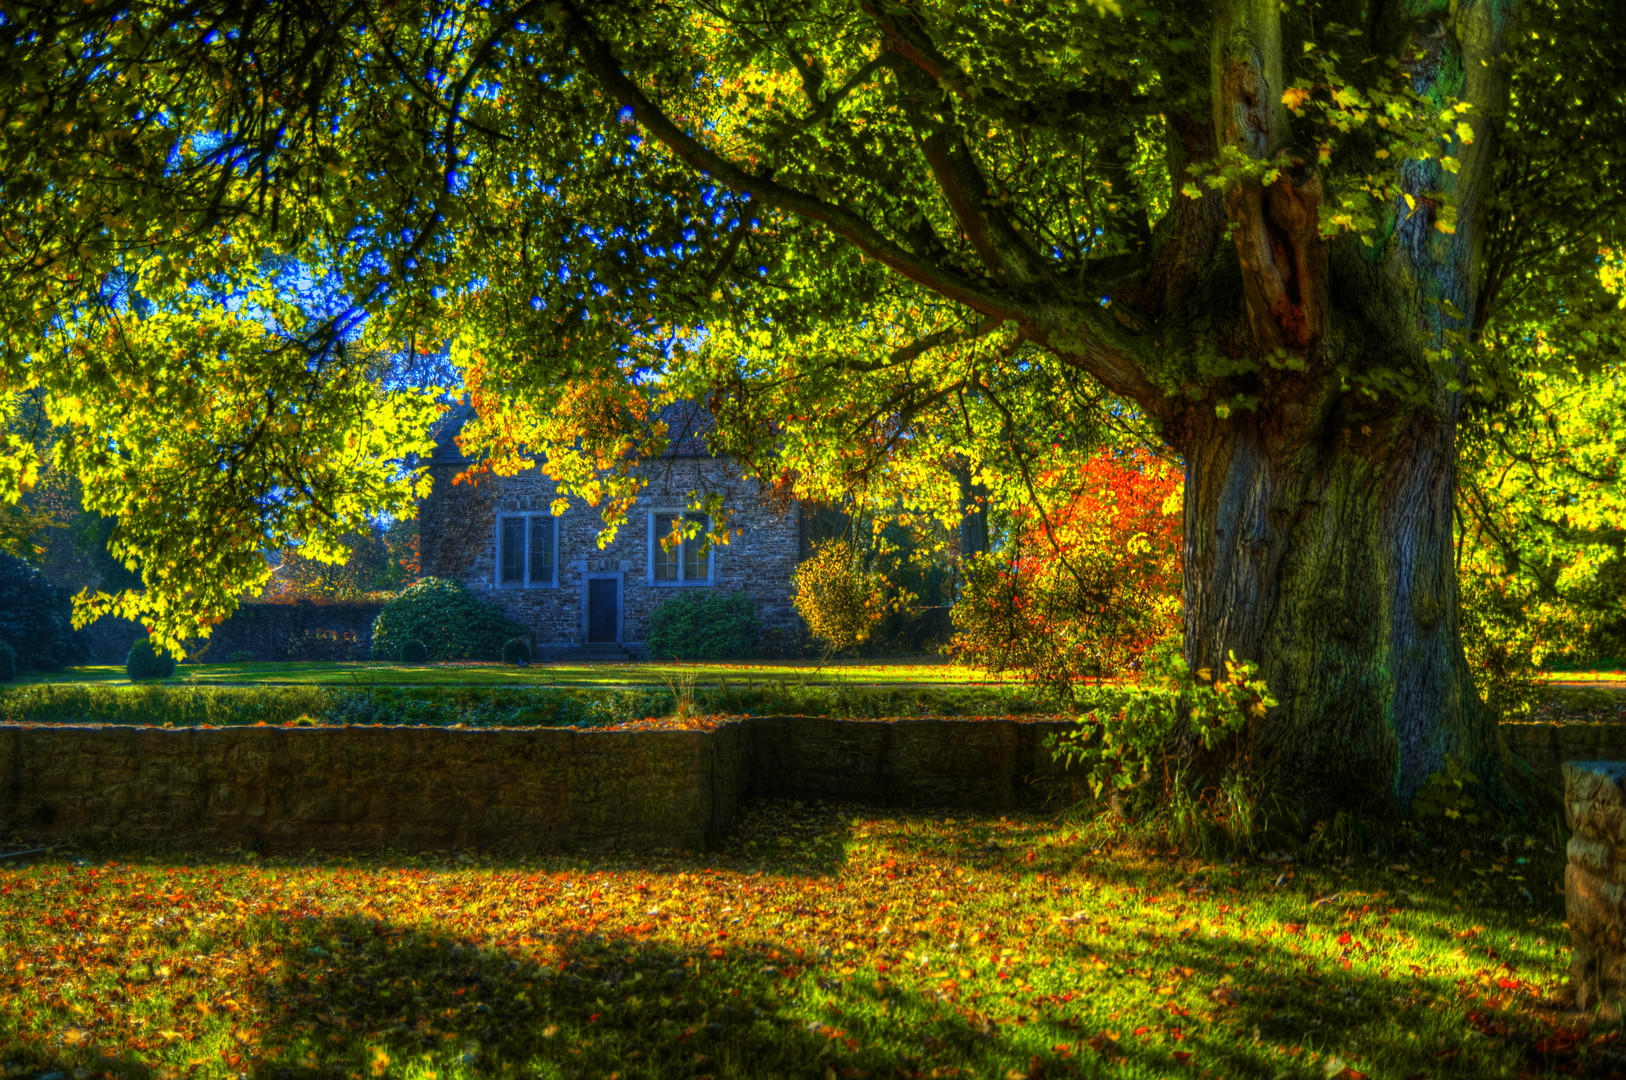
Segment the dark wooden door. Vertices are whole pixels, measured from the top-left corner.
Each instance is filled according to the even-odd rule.
[[[614,643],[617,639],[617,615],[618,581],[614,579],[588,579],[588,623],[587,642],[592,643]]]

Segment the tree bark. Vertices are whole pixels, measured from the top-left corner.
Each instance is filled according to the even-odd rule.
[[[1454,494],[1454,428],[1419,410],[1378,427],[1333,427],[1318,438],[1291,438],[1250,412],[1194,432],[1186,447],[1184,647],[1193,667],[1223,671],[1228,656],[1257,661],[1278,706],[1269,712],[1255,742],[1253,767],[1268,785],[1311,813],[1408,803],[1427,777],[1454,756],[1486,781],[1493,781],[1500,760],[1494,719],[1475,694],[1460,645],[1451,528]]]

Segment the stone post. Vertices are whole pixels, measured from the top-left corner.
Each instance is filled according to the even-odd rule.
[[[1626,799],[1621,786],[1626,777],[1626,762],[1610,761],[1564,762],[1565,816],[1573,834],[1568,843],[1565,877],[1566,913],[1573,940],[1571,984],[1575,1007],[1581,1010],[1598,1003],[1611,1012],[1617,1009],[1626,987],[1626,947],[1622,944],[1626,921]]]

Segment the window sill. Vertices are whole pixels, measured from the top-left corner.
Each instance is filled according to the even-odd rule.
[[[711,579],[691,580],[657,580],[649,579],[646,584],[655,588],[699,588],[715,586],[715,582]]]
[[[553,590],[559,588],[557,582],[543,584],[527,583],[517,583],[509,582],[496,584],[495,589],[507,591]]]

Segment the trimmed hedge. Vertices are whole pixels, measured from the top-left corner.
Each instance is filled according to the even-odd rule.
[[[669,687],[619,689],[528,687],[316,687],[302,686],[212,687],[149,683],[133,688],[91,683],[38,683],[0,688],[0,723],[86,723],[183,727],[287,724],[512,727],[600,726],[672,715],[680,705]],[[938,688],[804,687],[775,682],[767,685],[695,686],[691,708],[707,715],[816,715],[871,718],[891,717],[1048,715],[1044,702],[1024,691],[987,688]]]
[[[752,600],[743,591],[725,594],[707,591],[689,595],[673,596],[651,612],[646,644],[652,657],[686,660],[736,660],[754,658],[760,654],[762,628]]]
[[[403,663],[418,664],[428,662],[428,652],[425,644],[421,641],[415,639],[405,642],[402,646],[400,652],[400,659]]]
[[[530,663],[532,656],[531,646],[527,638],[515,637],[504,643],[502,654],[502,661],[506,664],[523,666]]]
[[[409,641],[422,641],[429,660],[499,660],[505,640],[528,633],[527,629],[507,619],[497,605],[479,599],[460,582],[446,579],[430,578],[413,585],[385,604],[373,626],[372,654],[375,658],[393,660],[403,657],[403,648]]]
[[[141,637],[132,644],[126,659],[126,670],[128,678],[132,681],[157,680],[165,679],[173,676],[176,668],[176,659],[168,652],[159,652],[154,646],[150,637]]]
[[[16,676],[16,660],[15,653],[11,646],[3,641],[0,641],[0,682],[9,682]]]

